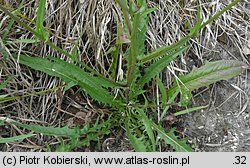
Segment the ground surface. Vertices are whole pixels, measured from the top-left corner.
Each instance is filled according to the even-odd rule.
[[[222,81],[208,87],[197,90],[190,106],[209,105],[209,108],[182,116],[180,130],[189,138],[189,142],[194,145],[197,151],[250,151],[250,74],[249,69],[239,76],[227,81]],[[52,38],[52,42],[70,51],[73,49],[73,41],[82,36],[79,46],[81,60],[89,63],[100,72],[104,71],[105,53],[109,47],[115,44],[117,19],[122,19],[120,10],[114,0],[98,1],[100,0],[74,1],[53,0],[47,2],[46,15],[46,26],[56,38]],[[212,25],[205,28],[198,38],[192,40],[189,52],[183,55],[161,75],[171,79],[169,70],[176,71],[180,69],[188,71],[200,66],[207,60],[231,59],[243,61],[250,64],[250,2],[246,0],[224,14]],[[9,117],[18,120],[57,126],[62,125],[75,125],[75,115],[82,115],[86,116],[99,107],[90,106],[87,96],[76,93],[77,87],[67,92],[60,90],[50,92],[37,96],[33,96],[0,105],[0,117]],[[192,11],[195,5],[191,1],[163,0],[149,0],[149,6],[159,8],[151,14],[147,37],[148,51],[161,46],[171,44],[182,38],[188,31],[183,24],[188,20],[193,23]],[[39,72],[31,71],[14,62],[3,62],[0,69],[0,81],[10,75],[14,75],[14,80],[3,92],[13,95],[20,95],[24,93],[51,88],[62,85],[61,81]],[[20,43],[12,43],[7,47],[3,44],[0,36],[0,48],[8,49],[13,52],[42,56],[51,55],[60,58],[65,58],[53,50],[41,44],[35,45]],[[56,142],[60,140],[40,135],[37,140],[32,139],[25,143],[0,144],[0,151],[43,151],[44,141]],[[109,137],[104,137],[101,141],[101,151],[132,151],[128,141],[120,131],[113,131]],[[228,4],[229,0],[220,0],[216,1],[202,0],[202,11],[204,20],[210,17]],[[9,41],[28,38],[33,35],[16,24],[8,37]],[[27,17],[34,18],[37,4],[35,1],[28,1],[22,11]],[[12,136],[22,131],[17,128],[8,126],[0,126],[0,136],[5,137]],[[0,35],[4,32],[9,19],[0,11]],[[17,9],[18,5],[15,1],[9,0],[2,1],[13,8]],[[83,151],[97,150],[93,147],[75,150]],[[168,79],[165,85],[169,86]]]
[[[195,104],[205,105],[209,104],[209,108],[195,113],[184,116],[184,126],[186,130],[185,133],[190,136],[192,140],[197,146],[197,151],[250,151],[250,106],[249,101],[250,91],[249,93],[250,85],[249,81],[250,77],[250,74],[246,72],[240,76],[231,80],[217,83],[202,93],[198,93],[194,100]],[[221,51],[222,58],[230,59],[228,53]],[[227,51],[234,53],[234,57],[241,57],[232,49],[227,48]]]

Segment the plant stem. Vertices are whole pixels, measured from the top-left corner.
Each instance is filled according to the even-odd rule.
[[[129,32],[131,35],[132,31],[132,26],[130,21],[130,17],[127,7],[123,2],[122,0],[116,0],[120,7],[121,7],[125,20],[128,27]]]

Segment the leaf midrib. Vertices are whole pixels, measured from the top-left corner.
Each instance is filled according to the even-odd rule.
[[[228,66],[226,67],[217,71],[214,70],[209,72],[208,73],[204,75],[205,74],[197,75],[200,77],[196,78],[195,78],[185,82],[183,86],[182,84],[180,87],[184,87],[190,83],[194,82],[203,78],[207,78],[206,77],[213,74],[214,73],[215,73],[219,72],[224,71],[231,68],[240,68],[240,65],[232,67]],[[171,92],[175,91],[178,87],[179,85],[175,85],[172,89],[171,88],[169,92]],[[218,80],[220,80],[219,78]]]

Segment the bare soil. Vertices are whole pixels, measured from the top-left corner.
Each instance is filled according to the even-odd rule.
[[[183,116],[184,122],[185,134],[190,138],[190,142],[194,143],[197,151],[215,151],[219,152],[236,151],[240,152],[246,151],[250,152],[250,104],[249,100],[250,96],[250,75],[247,71],[237,77],[228,81],[219,82],[197,93],[193,100],[196,105],[208,105],[209,103],[209,108],[190,114]],[[231,59],[230,52],[235,58],[241,59],[240,53],[237,53],[237,48],[230,48],[224,45],[223,49],[217,49],[220,51],[220,55],[217,54],[213,57],[220,59]],[[209,55],[210,57],[214,55]]]

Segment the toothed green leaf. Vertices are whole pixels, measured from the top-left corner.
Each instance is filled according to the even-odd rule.
[[[143,123],[144,127],[145,125],[145,130],[147,133],[151,142],[152,146],[152,151],[156,151],[156,147],[155,149],[156,146],[155,137],[152,129],[151,122],[150,120],[142,109],[137,109],[137,110],[139,113],[139,118]]]
[[[105,88],[102,86],[103,80],[99,80],[99,78],[93,77],[91,74],[84,71],[80,68],[73,64],[71,64],[65,61],[56,59],[53,59],[54,63],[49,60],[44,58],[38,58],[25,56],[21,56],[20,59],[20,63],[28,66],[36,70],[38,70],[47,73],[47,74],[61,78],[65,83],[69,85],[73,85],[77,84],[78,85],[88,94],[94,99],[99,102],[105,104],[113,105],[115,106],[119,104],[117,101],[113,100],[113,98]],[[107,84],[106,82],[105,85]]]
[[[191,98],[190,96],[192,91],[201,87],[207,86],[218,81],[223,80],[227,80],[240,74],[247,66],[246,64],[240,61],[232,60],[220,60],[218,61],[210,62],[186,75],[178,77],[182,83],[178,82],[180,83],[175,82],[170,90],[169,89],[168,95],[170,96],[177,92],[181,92],[182,93],[181,98],[181,105],[187,105],[187,101]]]
[[[63,128],[55,127],[49,127],[37,125],[29,124],[31,125],[26,124],[22,124],[17,122],[11,122],[15,125],[26,129],[31,130],[37,133],[41,133],[47,135],[60,136],[69,137],[73,137],[77,135],[77,133],[76,129],[71,129],[67,127],[61,127]]]
[[[157,125],[154,123],[152,123],[153,128],[157,131],[160,138],[164,140],[167,144],[171,145],[177,152],[191,152],[193,151],[191,147],[187,145],[185,140],[177,139],[179,138],[174,135],[174,133],[175,129],[173,129],[169,132],[165,132],[164,128],[161,128],[163,127]]]
[[[175,60],[175,58],[188,48],[187,46],[178,49],[169,55],[164,57],[152,64],[148,67],[145,70],[145,74],[139,79],[138,84],[141,88],[142,87],[147,83],[153,78],[159,74],[166,66],[168,66],[171,61]]]
[[[139,138],[137,138],[134,134],[133,136],[132,131],[129,127],[128,123],[126,121],[125,126],[126,130],[126,134],[129,139],[131,144],[134,148],[136,152],[145,152],[147,151],[147,147],[145,146],[144,141],[145,137],[143,136],[142,136]]]
[[[34,134],[29,134],[25,135],[21,135],[8,138],[0,138],[0,144],[3,143],[7,143],[14,142],[20,140],[22,140],[28,138],[32,136],[34,136]]]

